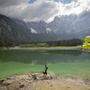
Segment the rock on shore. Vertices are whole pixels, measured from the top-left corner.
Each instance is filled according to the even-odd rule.
[[[32,73],[34,74],[30,73],[26,73],[26,74],[19,75],[15,75],[4,80],[0,80],[0,90],[90,90],[90,81],[87,85],[83,80],[77,79],[65,78],[61,78],[56,76],[46,75],[46,76],[40,73]]]

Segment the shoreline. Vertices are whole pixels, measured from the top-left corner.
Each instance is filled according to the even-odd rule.
[[[81,78],[68,77],[64,78],[66,77],[61,77],[54,75],[55,76],[51,75],[48,74],[47,76],[43,76],[43,74],[41,73],[24,73],[26,74],[15,75],[8,78],[4,80],[1,80],[0,83],[0,90],[90,90],[90,80],[86,80],[88,79],[84,80],[80,79]]]
[[[17,47],[12,47],[8,48],[8,49],[4,47],[5,48],[0,48],[3,50],[81,50],[82,49],[81,46],[66,46],[68,47],[63,46],[51,47],[23,47],[15,46]]]

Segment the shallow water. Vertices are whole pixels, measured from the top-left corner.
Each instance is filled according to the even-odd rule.
[[[64,75],[68,76],[69,75],[74,75],[78,76],[77,75],[81,77],[90,78],[90,53],[83,52],[79,50],[0,50],[0,78],[2,78],[10,76],[14,74],[29,72],[42,72],[44,69],[44,65],[47,64],[48,64],[49,69],[47,70],[51,73],[55,73]]]

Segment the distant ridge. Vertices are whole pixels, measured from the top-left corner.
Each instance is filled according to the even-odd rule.
[[[49,23],[45,23],[47,22],[41,20],[41,21],[25,22],[25,21],[14,18],[8,17],[4,15],[0,14],[0,42],[3,43],[8,42],[6,43],[10,42],[14,42],[14,44],[25,43],[35,42],[39,42],[56,41],[60,40],[77,39],[81,39],[86,36],[90,36],[90,12],[85,11],[84,13],[79,15],[80,16],[73,15],[67,16],[55,17],[53,21]]]

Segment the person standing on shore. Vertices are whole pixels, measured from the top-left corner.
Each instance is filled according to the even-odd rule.
[[[43,73],[46,77],[47,74],[48,66],[46,64],[45,67],[45,71]]]

